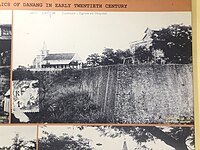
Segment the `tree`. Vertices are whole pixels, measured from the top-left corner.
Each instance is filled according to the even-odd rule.
[[[33,145],[31,146],[25,146],[29,149],[27,150],[36,150],[36,145],[37,145],[35,140],[32,140],[28,142]]]
[[[105,48],[103,52],[101,57],[101,61],[100,65],[110,65],[119,64],[123,64],[123,61],[124,59],[129,57],[133,57],[133,53],[128,49],[124,51],[119,49],[115,51],[113,49],[109,48]]]
[[[21,137],[20,139],[19,134],[15,134],[17,135],[13,138],[13,143],[11,147],[15,150],[19,150],[25,146],[25,142]]]
[[[111,65],[115,64],[114,58],[115,56],[114,50],[111,48],[105,48],[103,52],[101,57],[102,61],[101,60],[101,65]]]
[[[139,47],[135,50],[134,57],[135,55],[135,60],[139,62],[137,63],[151,63],[153,59],[154,56],[153,56],[152,52],[145,47],[141,46]]]
[[[0,146],[0,150],[10,150],[12,148],[10,147],[3,146],[2,149]]]
[[[133,55],[133,53],[129,50],[131,49],[126,49],[125,51],[118,49],[120,50],[116,50],[116,55],[117,57],[123,59],[121,58],[126,58],[134,56]]]
[[[39,139],[39,149],[42,150],[57,150],[55,149],[62,150],[92,150],[92,148],[89,144],[89,140],[85,138],[84,138],[80,135],[76,136],[79,138],[77,139],[76,139],[72,136],[64,135],[59,137],[53,134],[49,134],[47,133],[48,136],[47,137],[43,137]]]
[[[101,58],[99,54],[95,53],[90,55],[89,55],[87,59],[86,58],[87,64],[87,66],[94,67],[99,66],[101,62]]]
[[[166,132],[162,131],[162,129],[158,127],[151,127],[147,126],[145,127],[141,127],[144,129],[148,132],[149,132],[154,136],[159,139],[160,139],[166,143],[168,145],[175,148],[177,150],[188,150],[188,145],[186,145],[186,143],[189,139],[190,145],[194,145],[193,128],[187,127],[174,127],[168,132]]]
[[[87,66],[92,67],[94,67],[102,65],[105,66],[103,65],[108,65],[123,64],[123,60],[126,58],[133,57],[133,53],[128,49],[124,51],[119,49],[118,50],[114,50],[111,48],[105,48],[102,53],[101,55],[95,53],[88,56],[87,60],[86,58],[87,64]]]
[[[39,85],[39,101],[40,109],[38,117],[36,120],[38,122],[69,122],[67,123],[74,122],[78,122],[76,123],[85,122],[95,122],[96,119],[98,119],[100,108],[100,106],[92,99],[87,91],[77,91],[77,89],[74,89],[74,85],[76,85],[76,87],[80,87],[82,72],[81,70],[76,70],[70,69],[72,70],[63,70],[60,72],[53,73],[43,72],[38,72],[33,75],[38,77]],[[45,115],[49,113],[48,117]]]
[[[113,49],[109,48],[105,48],[102,56],[102,60],[101,64],[104,65],[109,65],[118,64],[122,64],[124,59],[129,57],[133,57],[132,51],[131,53],[129,49],[128,49],[124,51],[119,49],[115,51]]]
[[[152,49],[162,49],[166,58],[168,64],[169,63],[174,63],[183,64],[187,64],[192,62],[192,30],[191,26],[187,26],[180,24],[175,24],[177,25],[172,25],[166,28],[164,28],[158,31],[154,31],[152,34],[152,40],[153,38],[152,45]]]
[[[97,129],[104,135],[107,136],[116,137],[122,134],[128,134],[133,137],[133,139],[137,141],[140,144],[144,142],[155,141],[153,140],[159,139],[166,143],[168,145],[176,149],[177,150],[189,150],[189,147],[193,147],[194,145],[194,129],[191,127],[168,127],[168,131],[164,131],[165,127],[146,126],[142,126],[138,127],[132,126],[126,127],[128,126],[113,126],[109,128],[113,128],[115,130],[114,134],[113,132],[109,132],[106,127],[104,127],[102,126]],[[189,145],[186,144],[190,143],[189,144]]]
[[[116,50],[115,55],[115,63],[118,64],[122,64],[125,59],[128,58],[132,58],[133,57],[133,53],[128,49],[124,51],[119,49],[120,50]]]
[[[33,73],[25,68],[18,68],[14,70],[13,71],[13,80],[20,80],[18,81],[27,80],[33,80],[37,78],[35,77],[34,77]]]
[[[48,100],[45,104],[45,111],[43,108],[43,112],[40,113],[41,121],[46,122],[66,122],[70,123],[71,122],[75,123],[75,122],[79,123],[90,122],[94,122],[98,119],[100,110],[100,106],[95,103],[90,97],[87,92],[76,92],[72,91],[71,92],[69,88],[66,88],[69,90],[63,90],[69,92],[63,93],[61,89],[61,92],[57,91],[51,94],[51,95]],[[49,114],[48,119],[45,114]],[[41,114],[44,113],[43,115]]]
[[[29,150],[36,150],[36,142],[34,140],[28,141],[26,141],[21,138],[20,138],[19,134],[15,134],[17,135],[13,138],[13,144],[11,145],[11,149],[14,150],[22,150],[20,149],[25,148]],[[28,145],[27,147],[27,143],[33,144],[29,146]]]

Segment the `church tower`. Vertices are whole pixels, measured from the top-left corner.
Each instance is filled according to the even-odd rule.
[[[48,50],[45,42],[44,40],[43,45],[41,52],[41,55],[45,57],[49,54],[49,50]]]
[[[39,56],[38,54],[34,60],[33,59],[33,64],[34,68],[38,68],[36,69],[41,68],[42,68],[44,58],[48,56],[49,52],[49,50],[47,48],[45,41],[43,42],[43,46],[41,50],[39,51],[41,52]]]
[[[124,141],[122,150],[128,150],[127,144],[125,140]]]

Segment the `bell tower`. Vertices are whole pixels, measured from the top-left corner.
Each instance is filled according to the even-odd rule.
[[[43,45],[41,52],[41,55],[45,57],[49,54],[49,49],[48,51],[47,46],[44,40]]]

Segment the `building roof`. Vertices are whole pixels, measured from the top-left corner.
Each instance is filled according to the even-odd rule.
[[[144,42],[146,37],[148,36],[147,33],[148,31],[156,33],[160,32],[158,31],[160,30],[150,29],[148,26],[144,32],[144,35],[142,39],[143,40],[139,40],[135,41],[129,43],[132,44],[134,44],[137,43],[135,44],[139,43]],[[149,37],[148,40],[149,42]],[[150,38],[151,38],[151,37],[150,36]]]
[[[75,53],[61,53],[57,54],[48,54],[47,57],[44,58],[44,60],[70,60],[74,57]]]

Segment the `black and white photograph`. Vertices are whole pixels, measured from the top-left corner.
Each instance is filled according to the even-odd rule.
[[[20,81],[14,81],[12,82],[13,86],[13,97],[12,99],[13,107],[12,111],[15,117],[19,119],[20,122],[27,122],[30,120],[26,113],[35,113],[39,112],[39,106],[38,85],[38,81],[36,80],[24,80]]]
[[[120,150],[179,150],[194,150],[194,131],[193,127],[177,127],[167,126],[169,127],[163,126],[39,126],[38,150],[73,150],[113,150],[111,149]]]
[[[13,63],[12,78],[13,82],[12,123],[105,123],[128,124],[193,124],[194,117],[193,112],[192,57],[192,37],[191,16],[191,12],[101,12],[79,11],[23,11],[17,10],[12,14],[14,15],[13,36]]]
[[[4,10],[0,10],[0,52],[0,123],[8,123],[8,118],[10,110],[10,87],[10,63],[11,65],[10,59],[11,45],[12,27],[12,11]]]
[[[36,127],[30,126],[0,126],[1,135],[3,135],[4,136],[0,136],[0,150],[36,150],[36,138],[37,140],[36,133]]]

